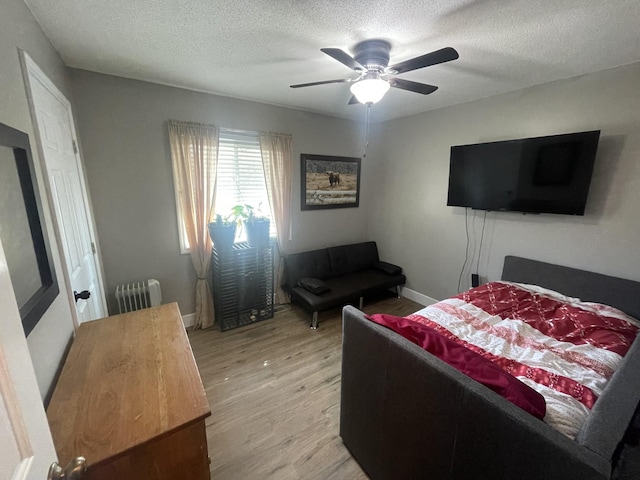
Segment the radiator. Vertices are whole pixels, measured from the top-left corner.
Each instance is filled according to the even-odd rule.
[[[159,305],[161,304],[161,294],[160,285],[158,281],[154,279],[148,279],[150,280],[117,285],[115,295],[119,310],[119,314]]]

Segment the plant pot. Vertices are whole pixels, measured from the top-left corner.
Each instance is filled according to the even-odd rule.
[[[249,222],[244,222],[244,227],[246,232],[248,244],[254,247],[264,246],[269,244],[269,240],[270,220],[261,220],[255,221]]]
[[[236,233],[236,224],[225,224],[209,223],[208,225],[209,233],[215,248],[218,250],[227,250],[233,247]]]

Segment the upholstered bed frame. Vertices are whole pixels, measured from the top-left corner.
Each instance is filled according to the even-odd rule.
[[[532,480],[551,479],[574,480],[625,478],[616,464],[623,438],[640,402],[640,339],[636,340],[594,407],[575,440],[571,440],[473,380],[391,331],[365,319],[362,312],[351,306],[343,308],[343,348],[340,435],[352,454],[372,479],[528,479]],[[505,258],[502,280],[540,285],[583,300],[608,304],[640,319],[640,283],[580,270],[510,256]]]
[[[577,269],[551,264],[514,256],[506,256],[502,274],[502,280],[539,285],[585,301],[596,302],[613,306],[625,312],[635,318],[640,319],[640,282],[633,281]]]

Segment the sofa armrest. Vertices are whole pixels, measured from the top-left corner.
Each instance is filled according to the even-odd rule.
[[[379,270],[389,275],[398,275],[402,273],[402,267],[386,262],[382,261],[378,261],[373,264],[375,269]]]

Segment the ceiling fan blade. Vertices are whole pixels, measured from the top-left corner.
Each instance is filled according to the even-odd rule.
[[[321,48],[321,51],[326,54],[355,71],[360,72],[364,71],[367,69],[364,67],[352,57],[341,49],[333,48]]]
[[[301,84],[291,85],[290,88],[299,88],[320,85],[338,83],[347,83],[353,81],[350,79],[334,79],[336,80],[331,80],[315,82]]]
[[[460,58],[458,53],[453,47],[448,47],[411,59],[410,59],[388,67],[385,70],[393,74],[398,74],[430,66],[454,60]]]
[[[432,93],[439,88],[436,86],[430,85],[392,77],[388,79],[389,84],[393,87],[425,95]]]
[[[353,95],[352,95],[348,103],[348,105],[360,104],[359,103],[359,102],[355,96]]]

